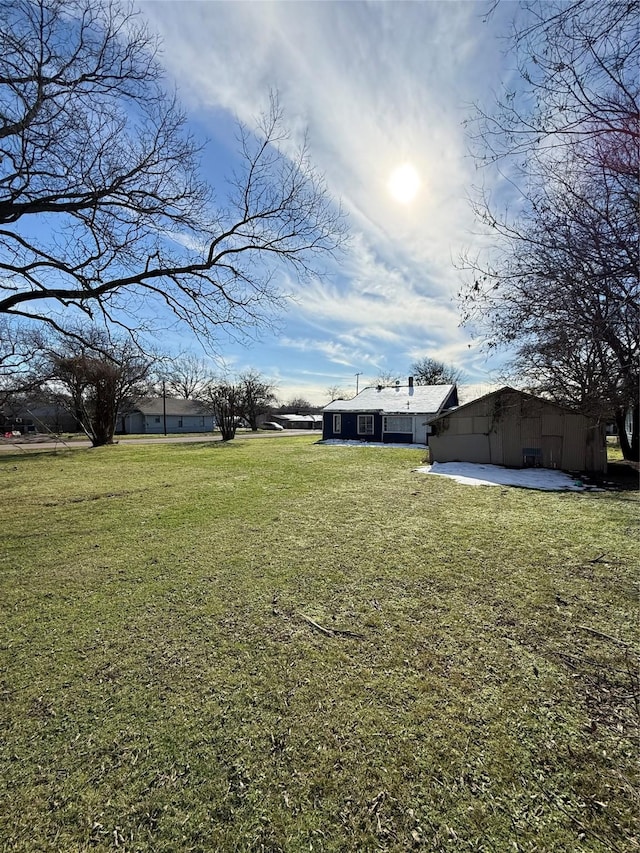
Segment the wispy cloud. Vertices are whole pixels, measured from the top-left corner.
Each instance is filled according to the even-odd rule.
[[[228,118],[220,122],[221,109],[249,124],[267,104],[269,91],[276,88],[295,139],[308,128],[312,160],[325,175],[329,188],[349,212],[353,238],[334,278],[299,289],[286,321],[286,337],[278,348],[306,352],[344,366],[392,362],[424,350],[444,354],[474,372],[486,372],[481,359],[460,325],[454,297],[460,281],[453,262],[463,247],[474,242],[472,216],[466,198],[475,175],[467,154],[462,124],[472,102],[497,86],[505,70],[492,27],[481,23],[478,3],[454,2],[270,2],[142,3],[141,10],[165,40],[165,63],[177,81],[187,107],[223,144],[231,143]],[[421,177],[421,189],[413,202],[404,206],[393,201],[386,186],[391,169],[403,162],[411,162]]]

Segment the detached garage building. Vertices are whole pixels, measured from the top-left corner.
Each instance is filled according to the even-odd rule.
[[[505,387],[441,415],[430,421],[431,431],[429,440],[432,462],[460,461],[498,465],[517,468],[528,467],[556,468],[568,471],[606,472],[606,448],[605,423],[549,401]]]

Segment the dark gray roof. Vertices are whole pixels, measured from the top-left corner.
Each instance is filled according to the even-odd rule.
[[[202,416],[211,414],[202,403],[194,400],[188,400],[170,397],[166,397],[164,406],[162,397],[154,397],[152,398],[142,398],[132,403],[128,408],[128,413],[140,412],[145,415],[155,416],[162,415],[166,405],[166,415],[189,416]]]

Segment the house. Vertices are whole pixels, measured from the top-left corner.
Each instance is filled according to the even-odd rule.
[[[270,416],[270,419],[280,424],[284,429],[322,429],[323,418],[321,414],[293,414],[277,413]]]
[[[168,397],[138,399],[126,411],[119,414],[117,429],[118,434],[165,434],[211,432],[216,428],[213,415],[204,408],[202,404],[195,401]]]
[[[584,472],[605,472],[606,468],[605,424],[598,420],[552,402],[509,387],[504,387],[440,415],[431,420],[430,450],[432,462],[461,461],[515,467],[541,467]]]
[[[323,440],[337,439],[384,443],[407,443],[428,444],[428,422],[442,412],[458,403],[456,385],[433,385],[425,386],[415,385],[411,376],[406,385],[374,386],[366,388],[350,400],[334,400],[323,409]]]
[[[64,432],[72,433],[79,431],[78,423],[75,417],[61,401],[55,400],[51,402],[41,401],[37,400],[19,400],[15,407],[8,404],[0,414],[0,429],[2,433],[12,430],[22,433],[47,433],[60,434]]]

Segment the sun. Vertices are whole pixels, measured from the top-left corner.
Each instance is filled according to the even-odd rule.
[[[402,204],[409,204],[416,196],[421,186],[421,182],[419,174],[413,165],[408,162],[398,166],[392,171],[387,183],[388,190],[393,198],[398,202]]]

